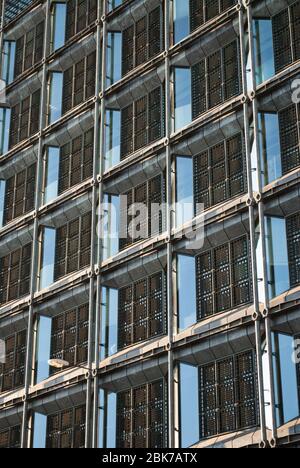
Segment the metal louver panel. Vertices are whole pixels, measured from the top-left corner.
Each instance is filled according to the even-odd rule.
[[[299,166],[300,166],[300,159],[299,136],[299,119],[298,115],[299,109],[297,109],[296,105],[293,105],[279,112],[279,123],[280,133],[281,153],[283,175],[287,173]]]
[[[21,447],[21,426],[15,426],[4,431],[0,431],[0,449],[17,449]]]
[[[28,294],[30,290],[31,257],[31,243],[25,246],[0,259],[0,276],[1,280],[0,285],[0,302],[3,303],[18,299]]]
[[[81,218],[81,222],[80,245],[80,252],[79,265],[80,269],[85,267],[89,265],[90,263],[91,233],[91,215],[92,214],[88,213]]]
[[[208,59],[208,98],[209,108],[214,107],[218,105],[222,102],[223,93],[222,95],[222,65],[221,52],[219,51],[212,55]]]
[[[149,59],[153,58],[161,52],[163,47],[162,45],[163,41],[162,34],[163,33],[162,28],[162,17],[161,9],[162,8],[158,7],[149,13],[149,22],[148,26],[149,36]]]
[[[287,219],[287,231],[288,249],[291,287],[294,287],[300,284],[300,213],[295,215]]]
[[[167,447],[166,429],[167,421],[167,410],[166,385],[162,380],[124,392],[117,394],[117,448],[148,448],[157,449]]]
[[[88,24],[90,24],[96,21],[97,17],[97,13],[98,1],[96,0],[89,0],[89,7],[88,20]]]
[[[138,66],[142,64],[147,61],[147,50],[148,46],[147,29],[147,17],[144,17],[136,23],[136,27],[135,52],[136,59],[135,61],[135,65]]]
[[[74,86],[74,95],[73,106],[75,107],[80,104],[84,101],[84,93],[85,81],[84,83],[85,75],[85,60],[83,59],[75,65]]]
[[[292,62],[291,37],[290,33],[289,16],[289,10],[284,10],[273,18],[273,27],[274,49],[275,69],[277,74],[279,72]]]
[[[35,30],[33,27],[33,29],[29,31],[26,35],[25,48],[24,67],[24,71],[25,71],[32,67],[33,63],[34,55],[34,44],[35,34]]]
[[[196,118],[207,110],[207,104],[206,81],[206,61],[204,60],[198,64],[197,64],[192,67],[192,114],[194,120]]]
[[[46,448],[84,448],[85,442],[85,425],[86,411],[84,406],[73,408],[69,410],[49,416],[48,415],[47,422]]]
[[[300,58],[300,3],[298,0],[298,2],[291,6],[292,29],[293,46],[294,54],[294,60],[299,60]]]
[[[210,0],[208,1],[206,0],[205,5],[205,17],[206,21],[208,21],[218,16],[219,12],[219,0]]]
[[[134,67],[134,26],[131,26],[124,31],[123,30],[122,51],[122,75],[124,76],[131,71]]]
[[[87,24],[88,1],[89,0],[77,0],[77,27],[76,32],[78,33],[82,31],[86,28]]]
[[[148,124],[147,113],[147,97],[143,97],[135,102],[134,106],[135,108],[134,126],[135,132],[134,137],[135,135],[135,149],[139,149],[147,145],[148,138],[147,137],[147,128]]]
[[[225,201],[235,196],[245,193],[247,184],[246,169],[246,161],[243,138],[242,134],[237,134],[229,139],[194,157],[194,188],[195,212],[197,215],[197,204],[204,204],[205,209],[209,208],[217,204]]]
[[[64,72],[63,79],[63,106],[62,104],[63,114],[64,114],[71,110],[73,106],[73,67],[70,68]]]
[[[67,3],[67,12],[66,19],[67,17],[66,26],[66,39],[67,41],[75,35],[76,31],[76,23],[75,25],[76,17],[76,0],[68,0]]]
[[[161,87],[159,87],[149,93],[148,114],[148,123],[149,127],[148,142],[149,143],[159,140],[163,136],[163,132],[162,123],[164,120],[164,95],[163,91]]]
[[[190,0],[190,29],[192,32],[202,25],[203,25],[204,21],[204,0]]]
[[[88,303],[73,310],[64,313],[54,318],[52,322],[51,339],[51,359],[62,359],[68,361],[72,367],[77,364],[81,364],[87,361],[88,335]],[[53,369],[50,372],[55,373]]]
[[[40,109],[41,91],[42,90],[38,90],[32,95],[31,104],[31,112],[30,121],[31,119],[30,126],[30,137],[39,131],[39,129]]]
[[[20,128],[19,141],[23,141],[24,140],[28,137],[29,133],[29,127],[30,107],[30,97],[29,97],[22,101],[21,107],[20,122]]]
[[[126,158],[129,154],[133,152],[133,147],[134,149],[133,142],[133,105],[131,105],[122,110],[121,115],[121,159]]]
[[[119,313],[118,346],[120,350],[125,348],[131,345],[166,333],[166,287],[164,273],[159,273],[120,290],[119,295]]]
[[[26,330],[15,334],[5,340],[6,355],[5,356],[5,364],[0,364],[0,391],[2,392],[11,391],[18,388],[23,386],[24,382],[25,370],[26,344],[27,333]]]
[[[43,20],[36,28],[35,37],[35,48],[34,63],[37,63],[42,60],[43,56],[44,36],[44,32],[45,24]]]
[[[94,51],[93,53],[89,55],[86,59],[86,78],[85,95],[85,99],[88,99],[95,95],[95,79],[96,59],[96,54]]]
[[[199,321],[208,316],[231,309],[251,302],[252,296],[252,289],[249,245],[249,241],[247,237],[242,238],[202,254],[197,257],[196,268],[197,292],[198,318]]]
[[[254,352],[250,351],[199,368],[200,408],[200,439],[214,436],[220,434],[253,427],[259,425],[258,408],[257,378]]]
[[[236,41],[227,46],[223,49],[224,71],[224,99],[226,100],[238,95],[239,95],[240,91],[240,78],[239,55],[239,49],[238,42]]]
[[[14,74],[14,78],[17,78],[23,72],[24,54],[24,45],[25,37],[23,36],[17,40],[16,43],[15,63]]]

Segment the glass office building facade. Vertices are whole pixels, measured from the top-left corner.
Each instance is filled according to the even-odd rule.
[[[0,448],[231,448],[300,447],[300,379],[300,119],[300,1],[256,0],[247,3],[234,0],[2,0],[0,35],[1,58],[0,123],[0,338],[6,347],[0,368]],[[49,359],[62,359],[70,365],[61,371],[49,367]],[[201,243],[195,242],[195,226],[201,225]],[[131,235],[134,220],[139,236]]]

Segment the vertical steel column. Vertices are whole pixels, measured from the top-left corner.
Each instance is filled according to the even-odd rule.
[[[88,346],[89,350],[88,355],[88,367],[90,370],[87,377],[86,412],[86,423],[85,444],[86,448],[90,448],[93,444],[94,424],[94,419],[92,415],[93,404],[92,400],[93,384],[94,377],[92,370],[94,360],[94,356],[93,352],[97,353],[98,347],[94,333],[94,325],[97,318],[97,312],[95,317],[95,275],[98,268],[94,266],[97,264],[98,246],[97,238],[98,228],[97,222],[98,194],[98,183],[97,185],[99,165],[98,161],[99,145],[98,141],[99,127],[99,111],[100,109],[99,102],[101,51],[101,24],[100,20],[101,12],[98,1],[97,18],[96,43],[95,95],[94,122],[94,132],[93,155],[94,153],[93,168],[92,209],[92,223],[91,246],[91,272],[89,296],[89,327]],[[98,285],[98,277],[96,283]]]
[[[170,143],[171,129],[171,102],[170,79],[170,60],[169,56],[170,40],[170,0],[165,0],[164,7],[165,46],[165,98],[166,106],[165,117],[166,139],[165,143],[166,149],[166,191],[167,213],[167,293],[168,315],[168,337],[169,339],[168,348],[168,422],[169,448],[174,448],[175,437],[174,426],[174,410],[175,412],[174,398],[175,394],[174,390],[174,362],[173,347],[174,325],[173,302],[173,266],[172,261],[173,257],[172,234],[172,210],[173,206],[172,187],[172,160]]]
[[[21,447],[25,449],[28,443],[27,439],[28,399],[29,391],[32,380],[32,368],[33,358],[32,354],[33,344],[33,330],[34,308],[34,295],[36,291],[39,253],[39,225],[38,212],[41,205],[41,197],[43,178],[43,130],[46,124],[47,98],[47,70],[46,59],[48,52],[49,38],[50,10],[51,0],[46,0],[46,13],[45,30],[43,54],[42,83],[41,93],[39,135],[38,150],[37,173],[35,199],[35,210],[32,249],[31,277],[30,286],[29,312],[28,319],[27,342],[25,368],[25,379],[23,415],[21,434]]]
[[[97,159],[99,157],[99,166],[98,181],[99,185],[98,200],[97,247],[97,270],[96,305],[95,330],[95,365],[94,388],[93,413],[93,425],[92,444],[93,448],[98,448],[98,430],[99,408],[99,384],[98,371],[100,360],[100,319],[102,298],[101,277],[102,249],[102,233],[101,216],[103,193],[103,187],[102,178],[104,171],[104,140],[105,122],[104,118],[105,112],[105,102],[106,74],[106,57],[107,35],[107,23],[106,19],[107,9],[107,0],[102,0],[102,10],[100,1],[99,10],[99,19],[102,13],[101,21],[102,23],[102,42],[101,40],[101,22],[98,26],[97,33],[97,54],[99,66],[97,72],[97,96],[100,96],[101,102],[98,106],[97,115],[94,116],[97,121],[97,134],[95,133],[97,140]]]
[[[262,193],[262,175],[260,155],[259,133],[258,116],[258,105],[256,93],[257,90],[257,86],[255,70],[255,53],[253,29],[253,18],[252,5],[247,3],[247,11],[249,34],[250,55],[253,90],[251,94],[253,115],[254,135],[254,142],[257,159],[258,194],[256,196],[256,201],[258,205],[259,223],[262,246],[262,253],[261,258],[263,275],[264,297],[264,312],[266,335],[268,358],[268,369],[270,380],[270,386],[271,412],[272,417],[271,426],[272,436],[271,445],[275,445],[277,436],[275,399],[274,378],[272,339],[271,330],[271,323],[269,315],[269,294],[268,283],[267,260],[266,240],[265,233],[265,226],[264,203]]]
[[[252,274],[254,305],[255,336],[256,340],[257,371],[258,375],[259,404],[260,412],[261,435],[262,447],[264,447],[267,441],[265,407],[263,376],[262,345],[261,340],[261,317],[259,303],[259,295],[257,269],[256,247],[255,224],[255,216],[254,209],[255,203],[254,198],[252,178],[251,149],[249,114],[249,102],[247,94],[247,63],[245,47],[244,7],[240,4],[239,15],[239,29],[240,39],[241,59],[242,83],[244,98],[243,109],[244,123],[245,146],[247,165],[247,174],[249,215],[251,254]]]

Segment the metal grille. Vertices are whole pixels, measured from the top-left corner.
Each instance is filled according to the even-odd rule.
[[[60,151],[59,185],[59,195],[76,185],[81,183],[92,176],[93,164],[93,146],[94,130],[92,129],[70,142],[63,146]]]
[[[162,272],[140,281],[120,290],[119,297],[119,317],[118,346],[120,350],[134,344],[166,333],[166,287],[165,274]]]
[[[33,210],[34,206],[35,186],[36,164],[34,164],[6,181],[5,189],[4,210],[4,223],[6,224],[19,217]]]
[[[84,448],[85,444],[85,425],[86,411],[84,406],[75,408],[53,415],[47,417],[47,425],[46,448]]]
[[[162,174],[135,188],[124,194],[127,198],[127,204],[120,216],[120,223],[122,227],[126,225],[127,239],[121,238],[120,241],[119,246],[121,250],[143,239],[144,232],[149,237],[161,234],[164,228],[164,219],[162,210],[159,211],[155,210],[153,204],[160,205],[165,201],[165,176]],[[129,232],[129,228],[136,214],[133,217],[129,215],[129,210],[133,205],[140,203],[147,207],[148,215],[139,226],[137,230],[142,234],[138,237],[136,232]]]
[[[292,29],[292,34],[294,53],[294,60],[296,60],[300,59],[300,2],[297,2],[297,3],[291,6]]]
[[[125,159],[128,155],[141,148],[161,138],[164,130],[164,97],[163,88],[159,87],[150,92],[148,95],[136,100],[133,104],[121,110],[121,159]]]
[[[40,110],[41,91],[39,90],[32,95],[31,102],[30,123],[30,131],[29,135],[31,136],[38,132],[39,128]]]
[[[209,109],[218,105],[222,102],[222,67],[221,50],[212,55],[208,59],[208,101]]]
[[[134,26],[130,26],[130,27],[123,31],[122,55],[122,75],[124,76],[134,68]]]
[[[67,0],[67,10],[66,33],[66,40],[71,39],[75,35],[83,31],[97,19],[97,0]]]
[[[254,352],[251,351],[213,363],[207,365],[199,368],[200,408],[200,435],[201,439],[211,437],[219,434],[257,426],[259,422],[258,409],[257,378]]]
[[[74,220],[63,226],[57,229],[56,241],[55,264],[55,281],[69,274],[80,270],[89,265],[90,261],[91,229],[91,214],[89,213],[82,217]]]
[[[35,1],[36,0],[17,0],[19,1],[13,0],[6,0],[5,5],[5,15],[4,22],[7,23],[11,21],[25,10],[29,5]]]
[[[236,0],[190,0],[190,28],[192,32],[206,22],[214,18],[236,4]]]
[[[166,385],[162,380],[149,384],[118,394],[117,399],[117,448],[150,448],[155,449],[167,447],[167,390]]]
[[[63,115],[69,111],[91,97],[95,95],[95,75],[96,53],[93,52],[70,68],[64,72],[63,81]]]
[[[6,431],[0,431],[0,449],[17,449],[21,448],[21,426],[16,426],[5,430]]]
[[[20,387],[24,385],[25,368],[26,348],[26,338],[27,334],[26,330],[24,330],[11,336],[5,340],[5,347],[6,351],[5,356],[5,364],[0,364],[0,391],[2,392],[11,391]]]
[[[279,112],[279,118],[280,138],[281,148],[282,168],[284,175],[300,165],[299,133],[299,125],[298,110],[296,105],[293,105]]]
[[[123,31],[122,40],[122,75],[124,76],[136,67],[143,64],[160,53],[163,47],[163,41],[162,14],[161,7],[159,6],[148,14],[140,19],[133,25]]]
[[[88,344],[88,328],[89,308],[88,303],[58,316],[54,318],[52,322],[51,341],[51,359],[62,359],[70,363],[71,366],[84,363],[87,361]],[[51,369],[52,374],[56,372],[54,369]]]
[[[240,90],[240,75],[239,56],[238,43],[234,42],[223,49],[224,73],[224,95],[225,101],[239,94]]]
[[[287,219],[287,229],[288,249],[289,259],[290,275],[290,279],[291,287],[294,287],[300,284],[300,214],[295,215]]]
[[[292,57],[291,40],[289,18],[289,13],[288,9],[283,11],[277,15],[273,19],[273,27],[274,49],[275,69],[277,74],[279,72],[292,62]]]
[[[249,240],[246,236],[242,238],[202,254],[197,257],[196,267],[198,318],[199,321],[211,315],[231,309],[251,302],[252,294],[250,263],[250,249]]]
[[[25,71],[29,69],[36,64],[42,60],[43,54],[44,32],[44,20],[34,28],[21,37],[16,41],[16,57],[15,62],[14,77],[16,78]]]
[[[209,109],[214,107],[239,94],[241,87],[241,82],[239,60],[239,46],[238,41],[234,41],[225,47],[216,52],[192,67],[192,114],[194,119]]]
[[[205,209],[209,208],[235,196],[245,193],[247,183],[244,145],[242,133],[227,140],[194,157],[194,185],[195,215],[199,214],[197,211],[197,204],[204,204]]]
[[[0,259],[0,304],[15,300],[28,294],[30,289],[31,256],[31,244],[29,244],[19,249]]]

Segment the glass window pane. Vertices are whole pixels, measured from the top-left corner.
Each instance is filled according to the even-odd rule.
[[[47,417],[48,416],[37,413],[34,414],[33,439],[33,448],[36,449],[41,449],[46,447],[46,441],[47,421]]]
[[[2,108],[0,106],[0,155],[1,155],[7,152],[9,147],[9,139],[10,123],[11,111],[10,109]]]
[[[192,158],[186,157],[177,157],[176,160],[176,226],[178,227],[183,225],[194,218],[194,208],[193,185],[193,162]]]
[[[51,332],[52,322],[51,318],[40,316],[38,323],[37,341],[36,362],[36,384],[44,380],[48,379],[49,375],[49,367],[48,362],[50,358],[51,340]]]
[[[175,129],[176,131],[188,125],[192,120],[192,103],[191,80],[191,68],[175,68]]]
[[[106,119],[105,142],[105,171],[116,165],[120,162],[120,149],[121,127],[121,115],[120,111],[112,110],[106,110]]]
[[[63,78],[63,74],[56,72],[51,73],[50,85],[49,108],[49,124],[51,124],[59,119],[62,115],[62,100]]]
[[[190,31],[189,5],[189,0],[174,0],[174,40],[175,44],[181,41],[189,35]]]
[[[184,364],[180,364],[180,410],[181,432],[181,448],[187,448],[195,444],[200,440],[199,419],[199,381],[198,368],[196,367]]]
[[[3,227],[4,211],[4,206],[5,188],[5,182],[4,180],[0,180],[0,228]]]
[[[58,195],[58,186],[59,170],[60,148],[50,147],[47,149],[46,172],[45,182],[45,186],[44,203],[46,204],[50,202],[55,199]]]
[[[196,303],[196,294],[195,261],[194,257],[183,255],[178,255],[177,262],[177,276],[178,300],[179,330],[181,331],[186,329],[197,322]]]
[[[289,290],[290,286],[289,275],[289,263],[288,259],[287,236],[285,219],[270,217],[266,217],[266,233],[267,255],[268,276],[269,290],[270,297],[273,298]]]
[[[53,44],[52,43],[53,52],[60,48],[65,44],[66,24],[66,3],[54,3],[53,10],[53,27],[52,38]]]
[[[107,61],[107,86],[111,86],[122,78],[122,33],[116,33],[108,32],[108,43],[107,48],[108,46]]]
[[[57,230],[49,228],[44,228],[43,235],[42,250],[43,248],[42,257],[42,262],[40,276],[40,288],[41,290],[50,286],[54,281],[54,275],[55,253],[56,231]]]
[[[103,229],[103,259],[106,260],[117,254],[119,251],[119,229],[120,207],[120,203],[119,196],[115,196],[106,194],[104,196],[104,203],[103,207],[104,211],[103,216],[104,216]]]
[[[15,42],[9,41],[4,41],[3,47],[2,60],[2,74],[1,78],[5,81],[6,85],[11,84],[14,78],[14,70],[15,56],[16,46]]]
[[[116,431],[117,415],[116,417],[117,411],[117,395],[113,393],[109,393],[107,399],[107,448],[112,449],[112,448],[116,448]]]
[[[255,19],[253,23],[254,37],[255,56],[256,66],[256,79],[258,85],[269,79],[275,75],[274,50],[273,44],[272,21],[268,19]]]
[[[263,174],[263,184],[267,185],[273,181],[276,180],[282,176],[281,148],[280,145],[279,119],[277,114],[259,113],[259,130],[260,140],[261,162]]]
[[[101,312],[101,326],[102,324],[101,333],[101,360],[113,355],[118,351],[118,290],[107,288],[103,288],[103,293]]]
[[[277,337],[278,341],[278,345],[280,369],[281,386],[283,419],[283,425],[299,416],[298,385],[297,380],[296,367],[293,359],[294,341],[294,337],[282,334],[278,334]]]

